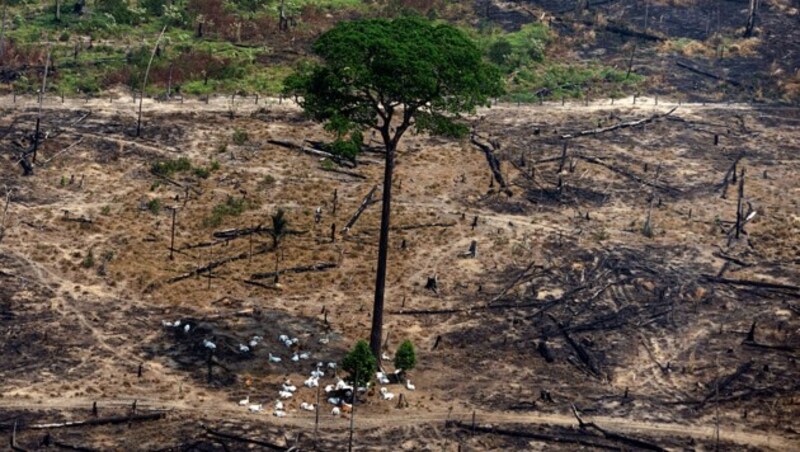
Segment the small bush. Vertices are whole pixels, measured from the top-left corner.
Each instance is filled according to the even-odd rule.
[[[203,220],[203,224],[208,227],[216,227],[222,224],[225,217],[232,216],[239,216],[245,211],[253,207],[253,204],[249,201],[243,198],[235,198],[231,196],[228,196],[225,202],[217,205],[213,208],[211,215]]]
[[[416,356],[414,346],[410,340],[405,340],[400,346],[397,351],[394,360],[395,367],[398,369],[402,369],[406,371],[413,369],[416,365]]]
[[[106,205],[101,210],[101,214],[105,216],[107,216],[109,215],[111,210],[110,206]]]
[[[377,367],[377,362],[371,351],[367,342],[361,339],[347,355],[342,362],[342,368],[349,373],[347,380],[360,388],[370,381]],[[356,373],[358,376],[358,381],[355,381]]]
[[[212,171],[218,171],[220,168],[221,167],[219,162],[217,160],[213,160],[210,165],[209,169]]]
[[[93,253],[93,249],[92,251],[91,248],[84,258],[82,262],[82,266],[87,269],[93,267],[95,262],[95,261]]]
[[[225,143],[221,143],[217,148],[217,152],[221,154],[227,152],[227,144]]]
[[[173,175],[174,173],[188,171],[192,169],[191,161],[186,157],[182,157],[177,159],[155,162],[151,167],[151,172],[154,174],[168,177]]]
[[[234,144],[239,145],[243,145],[249,141],[249,136],[247,132],[243,130],[237,128],[234,132],[232,140],[233,140]]]
[[[210,173],[209,169],[201,167],[197,167],[193,169],[193,173],[198,177],[205,179],[209,177]]]
[[[259,189],[263,190],[273,186],[276,182],[275,178],[271,175],[265,175],[261,180],[258,185],[259,185]]]
[[[160,200],[156,198],[150,200],[147,204],[147,208],[152,214],[156,215],[160,213],[162,206]]]

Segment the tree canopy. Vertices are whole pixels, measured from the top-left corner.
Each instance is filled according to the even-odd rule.
[[[413,343],[409,340],[405,340],[399,347],[395,355],[394,362],[396,369],[411,370],[416,366],[416,355]]]
[[[320,37],[312,48],[321,61],[302,66],[297,73],[286,81],[287,92],[297,96],[306,113],[315,120],[325,122],[328,128],[342,135],[350,131],[368,128],[380,130],[398,113],[404,116],[393,137],[395,145],[406,128],[412,125],[417,129],[439,134],[454,135],[465,131],[465,127],[453,121],[458,113],[468,112],[479,106],[488,104],[490,98],[502,93],[502,81],[495,67],[483,61],[480,50],[464,32],[451,26],[415,17],[405,17],[392,20],[375,19],[341,22]]]

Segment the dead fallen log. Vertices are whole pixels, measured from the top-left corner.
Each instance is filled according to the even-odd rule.
[[[251,274],[251,280],[273,278],[280,275],[290,273],[295,273],[318,272],[337,267],[337,264],[333,262],[323,262],[305,266],[299,266],[280,270],[276,272],[260,273]]]
[[[76,421],[70,421],[59,423],[37,424],[28,425],[23,428],[35,430],[63,428],[91,426],[105,425],[124,424],[134,422],[140,422],[160,420],[165,417],[165,412],[156,412],[152,413],[134,414],[126,416],[114,416],[102,418],[98,418]]]
[[[612,23],[608,23],[605,27],[606,31],[624,36],[633,37],[649,41],[660,42],[665,40],[665,38],[645,32],[634,30],[626,26],[618,24]]]
[[[552,315],[548,313],[548,316],[557,326],[567,342],[575,351],[578,357],[581,361],[588,369],[594,375],[599,378],[601,374],[599,366],[594,358],[579,344],[571,337],[566,327]]]
[[[83,137],[81,137],[81,138],[71,144],[62,150],[58,152],[48,159],[45,160],[39,165],[44,166],[48,164],[48,163],[57,157],[67,152],[79,144],[83,141]]]
[[[362,180],[366,180],[368,178],[362,174],[350,171],[335,168],[331,168],[319,167],[323,171],[346,175],[358,179]]]
[[[531,432],[505,429],[493,427],[484,427],[465,423],[453,420],[447,420],[445,426],[450,428],[454,427],[465,431],[519,438],[526,438],[551,443],[578,444],[594,448],[612,450],[618,450],[620,448],[598,442],[589,440],[576,435],[562,434],[549,434],[541,432]]]
[[[240,281],[245,284],[246,284],[266,289],[271,290],[279,290],[279,287],[278,287],[274,285],[266,284],[255,281],[245,279],[241,279]]]
[[[686,63],[677,60],[676,64],[680,67],[694,73],[718,80],[729,84],[738,87],[742,87],[742,83],[733,79],[715,74],[705,70],[698,68]]]
[[[602,166],[616,173],[624,176],[641,184],[675,195],[680,194],[681,190],[672,187],[645,180],[639,176],[594,157],[576,154],[573,157],[586,161],[586,162]]]
[[[592,422],[585,422],[579,415],[577,410],[573,404],[571,407],[574,415],[579,423],[579,427],[584,430],[593,429],[601,433],[604,438],[622,443],[635,448],[636,449],[649,450],[659,452],[667,452],[667,450],[656,444],[635,438],[623,435],[604,429]]]
[[[249,252],[243,252],[237,255],[231,256],[215,261],[209,263],[203,267],[199,267],[191,271],[169,279],[165,282],[169,284],[181,281],[200,274],[208,272],[218,267],[234,261],[249,258],[250,254]],[[262,254],[271,249],[271,246],[263,246],[252,253],[252,255]]]
[[[540,265],[538,266],[535,265],[535,261],[532,261],[515,279],[500,291],[496,296],[489,300],[487,304],[491,305],[498,301],[505,296],[507,292],[513,288],[524,278],[529,275],[529,271],[534,268],[544,269],[544,267]]]
[[[353,168],[356,166],[353,162],[349,161],[331,153],[324,151],[304,146],[301,144],[289,141],[271,139],[266,142],[286,148],[300,151],[313,156],[326,158],[342,166]]]
[[[207,434],[217,437],[245,443],[258,445],[266,448],[272,450],[287,451],[286,447],[281,446],[261,440],[252,439],[230,433],[218,431],[205,426],[203,427]]]
[[[655,114],[649,117],[634,121],[623,122],[607,127],[586,130],[570,134],[561,135],[561,139],[571,139],[579,137],[587,136],[605,133],[620,129],[634,127],[650,123],[658,119],[668,116],[678,108],[677,106],[665,113]]]
[[[774,283],[737,279],[732,279],[705,274],[701,275],[704,280],[712,283],[732,285],[761,288],[773,290],[787,290],[793,292],[798,292],[800,295],[800,286],[796,286],[787,284]]]
[[[706,386],[713,388],[705,397],[701,403],[701,406],[705,404],[721,392],[722,392],[735,381],[750,370],[753,365],[753,361],[749,361],[738,366],[735,372],[716,381]]]
[[[230,239],[257,234],[270,234],[273,229],[266,227],[262,227],[260,224],[259,226],[248,228],[239,228],[216,231],[212,233],[212,237],[220,239]],[[306,230],[290,230],[285,231],[287,235],[303,235],[309,232]]]
[[[343,233],[347,233],[352,227],[356,222],[367,207],[373,203],[372,199],[379,185],[374,185],[373,187],[367,194],[363,199],[359,207],[353,215],[348,221],[342,231]]]
[[[796,352],[800,349],[794,347],[782,345],[765,344],[754,341],[745,341],[741,344],[744,346],[761,349],[763,350],[778,351],[793,353]]]
[[[496,180],[505,194],[509,197],[513,195],[506,182],[500,170],[500,162],[494,154],[492,149],[496,150],[497,148],[492,142],[488,145],[479,141],[476,134],[472,134],[471,139],[472,143],[484,152],[491,171],[495,180]]]

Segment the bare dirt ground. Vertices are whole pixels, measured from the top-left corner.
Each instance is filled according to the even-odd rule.
[[[388,385],[409,402],[405,408],[370,391],[357,407],[355,445],[362,450],[559,449],[708,449],[799,450],[800,258],[800,111],[794,108],[727,104],[679,104],[664,99],[642,98],[523,107],[496,105],[472,118],[477,140],[494,150],[511,197],[492,176],[484,152],[470,142],[409,135],[403,142],[396,180],[385,327],[389,354],[407,337],[418,346],[419,367],[409,374],[417,390]],[[218,436],[227,433],[280,446],[340,450],[346,447],[349,418],[332,416],[323,394],[319,441],[314,440],[314,413],[300,410],[300,402],[316,403],[316,391],[302,386],[287,403],[287,417],[271,416],[278,389],[287,378],[299,387],[316,362],[337,362],[356,340],[368,336],[380,205],[371,205],[345,235],[342,228],[383,173],[379,151],[365,152],[353,170],[269,141],[313,142],[331,139],[319,126],[305,121],[293,103],[249,98],[163,103],[145,102],[144,136],[135,139],[135,105],[121,95],[113,100],[48,100],[42,124],[46,137],[33,176],[25,177],[9,151],[0,160],[0,190],[12,189],[0,255],[0,430],[10,435],[16,421],[18,446],[34,451],[48,432],[54,441],[91,450],[219,450],[266,446]],[[269,225],[269,214],[284,207],[293,233],[280,245],[281,269],[330,262],[329,270],[282,274],[279,288],[256,274],[274,271],[276,251],[264,233],[226,238],[220,231]],[[36,119],[33,99],[0,98],[4,150],[24,141]],[[165,413],[163,419],[110,425],[47,428],[41,424],[92,419],[95,401],[99,418],[136,413]],[[151,174],[151,163],[185,156],[197,167],[220,166],[206,178],[184,171],[165,179]],[[246,200],[247,210],[212,227],[207,220],[229,198]],[[561,137],[665,113],[673,113],[642,125],[565,140]],[[311,359],[293,362],[279,335],[296,336]],[[734,234],[741,169],[744,175],[742,207],[749,219],[737,240]],[[213,340],[218,346],[209,382],[203,339]],[[169,259],[172,214],[168,207],[177,207],[174,260]],[[571,406],[607,433],[580,426]],[[246,396],[266,409],[254,414],[237,403]],[[256,334],[265,340],[247,353],[238,349]],[[231,140],[235,130],[246,130],[250,140],[238,145]],[[210,270],[190,275],[210,262],[236,257]],[[438,294],[424,288],[428,277],[438,276]],[[479,248],[476,258],[463,257],[473,239]],[[180,319],[190,332],[161,325]],[[313,220],[316,207],[324,209],[321,223]],[[322,386],[336,382],[328,368]],[[156,198],[162,207],[158,213],[148,208]],[[643,234],[649,211],[651,234]]]

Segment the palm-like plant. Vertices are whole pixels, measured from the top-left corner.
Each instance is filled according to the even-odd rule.
[[[274,281],[276,285],[279,280],[279,247],[283,239],[286,235],[288,231],[288,221],[285,217],[285,211],[282,209],[278,209],[271,217],[272,227],[269,233],[273,241],[273,249],[275,253],[275,277]]]

